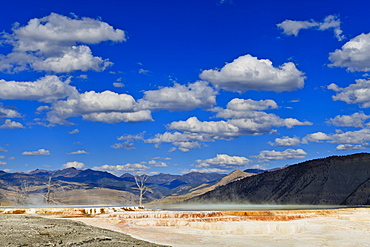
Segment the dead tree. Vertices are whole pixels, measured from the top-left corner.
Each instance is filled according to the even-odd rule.
[[[143,196],[147,190],[148,188],[145,184],[149,176],[145,174],[141,175],[135,174],[134,176],[136,184],[138,188],[139,192],[139,207],[142,207],[142,202]]]
[[[27,205],[28,203],[30,188],[30,187],[27,181],[25,180],[24,180],[16,191],[14,198],[15,203],[18,205]]]
[[[53,188],[61,188],[63,191],[63,187],[62,186],[58,186],[54,183],[52,183],[52,179],[55,173],[55,172],[49,176],[48,181],[46,185],[46,189],[47,189],[45,194],[43,195],[44,201],[47,204],[59,204],[59,203],[55,198],[55,189]]]

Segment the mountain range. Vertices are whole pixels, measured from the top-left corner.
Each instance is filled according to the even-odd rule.
[[[173,203],[203,203],[284,204],[331,205],[370,205],[370,153],[361,153],[346,156],[333,156],[304,162],[270,170],[249,169],[244,171],[234,171],[227,175],[215,173],[202,173],[194,172],[182,175],[160,174],[149,176],[146,182],[147,190],[144,196],[144,203],[160,204]],[[136,205],[138,198],[138,189],[133,175],[126,173],[119,177],[107,172],[91,170],[80,170],[73,168],[54,171],[38,170],[25,173],[8,173],[0,170],[0,205],[19,204],[42,204],[46,191],[51,190],[55,203],[74,205],[89,205],[93,204],[118,205]]]
[[[27,195],[31,204],[42,204],[43,196],[47,190],[49,178],[51,178],[51,187],[54,192],[54,196],[62,204],[121,204],[130,205],[136,203],[138,191],[136,183],[133,175],[126,173],[119,177],[107,172],[97,171],[89,169],[85,170],[80,170],[73,168],[67,168],[62,170],[52,171],[42,170],[38,169],[27,173],[7,173],[0,170],[0,200],[4,205],[10,203],[19,202],[19,197]],[[202,184],[214,183],[226,175],[225,174],[192,172],[184,175],[159,174],[150,176],[146,182],[148,189],[145,195],[146,202],[163,198],[170,195],[176,194],[178,195],[186,193],[191,189]]]

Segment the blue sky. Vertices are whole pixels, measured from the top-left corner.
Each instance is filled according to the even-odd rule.
[[[228,0],[152,1],[146,0],[124,1],[32,1],[14,0],[2,6],[0,19],[0,169],[11,172],[39,169],[55,170],[70,167],[108,171],[118,175],[126,172],[165,173],[179,174],[194,171],[227,173],[236,169],[257,168],[269,169],[297,163],[310,159],[368,151],[370,138],[369,112],[370,102],[370,33],[368,11],[369,4],[365,1],[256,1]]]

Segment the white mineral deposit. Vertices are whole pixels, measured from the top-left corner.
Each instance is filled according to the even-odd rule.
[[[360,246],[369,246],[370,240],[370,208],[309,209],[293,210],[265,210],[243,211],[179,211],[157,210],[145,210],[137,208],[110,207],[112,208],[81,208],[37,209],[10,209],[4,210],[0,213],[7,214],[13,213],[39,215],[51,218],[67,218],[83,222],[87,224],[128,234],[136,238],[154,243],[175,246],[310,246],[331,246],[335,247]]]

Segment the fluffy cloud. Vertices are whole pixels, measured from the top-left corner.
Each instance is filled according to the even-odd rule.
[[[270,161],[271,160],[277,160],[296,159],[304,159],[307,154],[304,150],[300,149],[287,149],[283,151],[267,150],[265,150],[261,151],[259,155],[255,156],[252,156],[260,160]]]
[[[49,150],[41,149],[40,149],[36,151],[26,151],[21,154],[23,155],[49,155],[51,154]]]
[[[72,162],[68,162],[61,167],[66,168],[73,168],[71,167],[78,169],[85,169],[87,168],[85,164],[81,162],[74,161]]]
[[[342,46],[342,48],[336,50],[332,53],[330,53],[329,58],[332,63],[328,66],[335,67],[346,67],[348,71],[370,71],[370,33],[364,34],[359,35],[352,39]]]
[[[151,168],[149,167],[139,163],[131,164],[129,163],[125,165],[108,165],[96,166],[92,168],[93,170],[106,171],[112,173],[116,175],[122,174],[124,172],[143,172]]]
[[[1,161],[0,162],[0,166],[6,166],[7,162]]]
[[[2,147],[0,147],[0,152],[8,152],[8,150]]]
[[[229,172],[225,169],[213,168],[202,168],[200,169],[186,169],[182,170],[181,174],[182,172],[183,174],[195,172],[202,173],[225,173]]]
[[[337,94],[333,96],[332,97],[333,100],[338,101],[343,101],[347,103],[348,104],[360,104],[360,107],[365,108],[366,108],[370,107],[370,80],[358,79],[357,81],[356,79],[356,84],[351,84],[347,87],[345,88],[341,88],[335,84],[334,83],[330,84],[327,88],[336,92]]]
[[[3,106],[0,104],[0,118],[17,118],[22,116],[14,109],[1,107]]]
[[[209,81],[214,84],[217,88],[221,88],[230,91],[238,91],[259,90],[280,92],[285,91],[292,91],[298,89],[303,88],[305,77],[303,73],[297,69],[293,62],[284,63],[284,64],[277,68],[273,66],[271,61],[267,59],[259,59],[250,55],[246,55],[235,59],[232,63],[228,63],[221,69],[209,70],[205,70],[200,74],[200,78],[204,80]]]
[[[44,60],[37,60],[32,64],[32,68],[38,71],[52,71],[56,73],[66,73],[79,70],[83,71],[92,70],[98,71],[103,70],[107,67],[113,64],[107,60],[104,60],[100,57],[94,57],[89,47],[84,45],[79,46],[74,46],[67,48],[65,48],[62,55],[58,57],[50,57]]]
[[[143,109],[147,109],[151,110],[156,109],[164,109],[172,111],[185,110],[191,110],[197,108],[209,108],[216,104],[216,96],[217,92],[204,81],[197,81],[196,83],[185,85],[176,84],[172,87],[165,87],[158,90],[145,91],[143,99],[139,100],[140,107]]]
[[[235,126],[224,121],[199,121],[196,117],[192,117],[184,121],[171,122],[168,126],[169,129],[174,129],[186,132],[201,134],[209,134],[213,135],[217,139],[234,139],[240,135],[239,128]]]
[[[135,143],[130,142],[126,141],[128,142],[118,143],[116,143],[110,146],[113,148],[116,149],[121,149],[123,148],[127,150],[135,149],[134,144]]]
[[[211,168],[215,168],[225,170],[232,170],[239,169],[244,166],[250,163],[252,161],[242,156],[230,156],[226,154],[217,154],[216,157],[204,160],[197,160],[198,165],[196,165],[196,168],[207,168],[207,169]]]
[[[274,142],[269,142],[269,144],[273,146],[286,147],[299,146],[301,142],[299,138],[295,136],[296,137],[291,137],[285,136],[281,138],[276,138]]]
[[[313,125],[309,121],[302,122],[296,119],[290,118],[283,119],[278,116],[274,114],[268,114],[264,112],[255,112],[251,118],[232,119],[227,122],[239,128],[240,135],[246,135],[244,134],[253,135],[260,135],[271,131],[273,127],[284,127],[291,128],[295,126]]]
[[[363,113],[363,112],[359,112],[351,115],[339,115],[334,118],[328,120],[327,123],[337,126],[348,127],[364,127],[364,123],[368,118],[369,120],[370,116]]]
[[[83,114],[82,117],[85,120],[93,121],[98,122],[112,123],[125,122],[135,122],[148,121],[152,121],[151,112],[147,110],[143,110],[141,111],[125,113],[127,112],[103,112],[97,113]]]
[[[132,135],[130,134],[121,136],[116,139],[120,141],[126,141],[121,143],[116,143],[113,145],[110,146],[115,149],[119,149],[123,148],[127,150],[135,149],[133,141],[135,141],[144,140],[144,136],[145,132],[143,132],[141,133],[136,135]]]
[[[227,109],[217,108],[212,111],[218,112],[217,113],[216,117],[228,119],[227,123],[232,125],[238,128],[238,132],[242,135],[248,134],[249,135],[258,135],[266,133],[270,131],[272,127],[284,127],[291,128],[294,126],[305,125],[309,125],[313,124],[307,121],[301,123],[298,119],[289,118],[283,119],[278,116],[274,114],[269,114],[259,110],[275,109],[279,108],[275,101],[271,100],[264,100],[256,101],[249,99],[246,100],[237,98],[230,101],[227,105]]]
[[[39,19],[37,18],[31,19],[26,26],[15,25],[13,28],[13,33],[2,35],[6,42],[13,46],[13,50],[10,54],[0,57],[0,69],[10,71],[18,71],[30,68],[41,71],[50,71],[58,73],[80,70],[84,71],[89,70],[102,70],[111,64],[108,60],[93,56],[89,47],[85,45],[76,45],[79,44],[97,44],[104,41],[109,41],[120,42],[126,40],[124,32],[120,29],[116,29],[104,22],[86,17],[80,18],[71,18],[57,14],[51,13],[50,15]]]
[[[317,22],[313,20],[305,21],[300,21],[286,20],[281,23],[277,24],[277,28],[278,27],[283,30],[283,33],[287,35],[292,35],[297,36],[300,30],[305,29],[315,28],[316,29],[322,31],[330,29],[333,29],[336,38],[340,41],[344,39],[345,38],[340,27],[341,22],[339,18],[333,15],[329,15],[322,21],[324,22]]]
[[[194,141],[190,140],[192,141],[187,141],[173,142],[172,144],[178,148],[179,150],[183,152],[187,152],[191,150],[192,149],[198,149],[202,146],[201,145],[198,141]]]
[[[273,127],[285,127],[290,128],[301,125],[312,125],[309,121],[301,122],[297,119],[289,118],[283,119],[274,114],[268,114],[258,110],[279,108],[274,100],[268,100],[254,101],[250,99],[246,100],[240,99],[232,99],[227,105],[227,109],[217,108],[211,110],[217,113],[216,117],[228,119],[217,121],[201,121],[196,117],[189,118],[185,121],[176,121],[166,125],[169,130],[177,130],[174,132],[167,132],[157,135],[153,138],[144,141],[148,143],[155,143],[158,148],[160,143],[171,143],[182,151],[186,152],[194,148],[201,148],[200,142],[212,142],[216,140],[232,140],[243,135],[259,135],[269,133]]]
[[[306,21],[300,21],[286,20],[281,23],[277,24],[277,27],[283,29],[283,33],[287,35],[292,35],[297,36],[300,30],[303,29],[308,29],[313,27],[317,27],[319,24],[316,22],[312,20]]]
[[[156,160],[152,160],[148,162],[147,163],[147,164],[153,167],[167,167],[168,165],[164,162]]]
[[[145,143],[152,143],[156,144],[156,147],[159,148],[161,143],[171,143],[181,151],[183,152],[187,152],[191,149],[196,149],[201,147],[201,145],[198,141],[212,141],[212,138],[205,135],[201,135],[189,133],[182,133],[175,131],[177,132],[170,133],[172,132],[166,132],[162,134],[158,134],[154,137],[149,139],[144,140]],[[170,151],[174,151],[177,149],[175,148]]]
[[[304,143],[313,142],[320,142],[325,141],[330,143],[347,144],[355,144],[366,145],[368,144],[366,143],[370,141],[370,129],[366,128],[355,131],[350,131],[344,132],[337,130],[337,132],[333,134],[326,134],[322,132],[318,132],[316,133],[310,134],[303,138],[302,142]]]
[[[59,77],[50,75],[41,78],[33,82],[26,82],[6,81],[0,78],[0,98],[6,100],[12,100],[16,99],[25,100],[36,100],[42,102],[50,102],[54,100],[61,99],[66,97],[78,93],[75,87],[69,85],[70,79],[64,80],[66,81],[61,81]]]
[[[82,154],[90,154],[84,150],[79,150],[72,152],[68,153],[69,155]]]
[[[130,141],[137,140],[143,140],[145,132],[142,132],[142,133],[135,135],[127,134],[129,135],[123,135],[117,138],[117,140],[121,141],[124,140]]]
[[[48,111],[48,119],[51,123],[58,124],[70,124],[66,119],[71,117],[82,116],[83,119],[91,121],[96,121],[109,123],[126,122],[148,121],[152,120],[150,111],[146,110],[137,110],[137,104],[132,96],[125,94],[119,94],[109,91],[98,93],[94,91],[90,91],[82,94],[78,94],[70,97],[66,100],[62,101],[58,101],[53,104],[49,113]]]
[[[326,134],[322,132],[317,132],[315,133],[306,135],[302,140],[302,143],[307,144],[309,142],[320,142],[330,140],[330,137]]]
[[[346,151],[355,150],[364,149],[368,146],[362,145],[357,145],[345,144],[341,144],[336,147],[336,150],[341,151]]]
[[[227,109],[229,109],[235,111],[253,111],[260,110],[275,109],[279,108],[276,102],[272,100],[265,100],[255,101],[251,99],[246,99],[233,98],[227,105]]]
[[[121,88],[125,86],[123,83],[118,82],[114,82],[113,85],[113,86],[117,88]]]
[[[21,123],[13,121],[9,119],[6,119],[4,124],[2,125],[0,125],[0,129],[19,129],[26,128]]]

